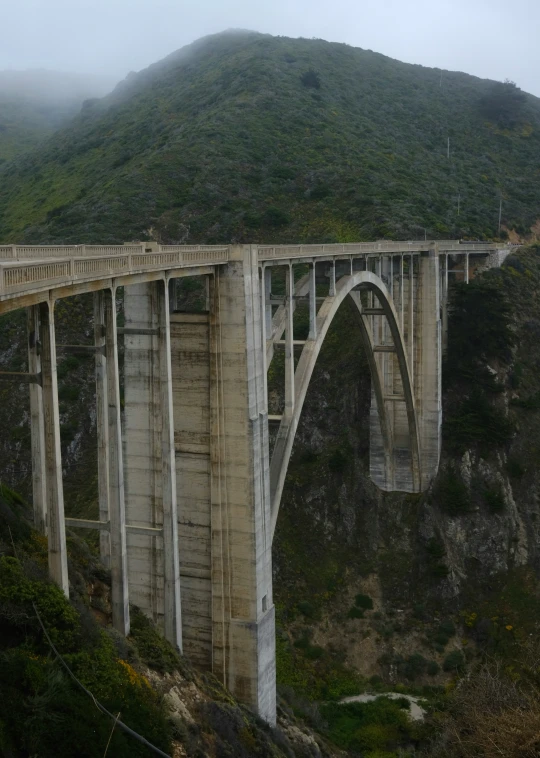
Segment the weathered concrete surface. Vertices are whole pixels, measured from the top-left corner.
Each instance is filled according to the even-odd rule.
[[[274,612],[272,596],[270,508],[268,462],[268,428],[266,407],[258,268],[256,250],[245,246],[231,249],[231,264],[217,271],[210,293],[211,405],[210,443],[211,447],[213,671],[239,698],[253,705],[262,717],[274,724],[276,718]]]
[[[113,287],[105,292],[104,314],[105,328],[105,355],[107,374],[107,383],[109,462],[109,502],[111,567],[111,589],[113,625],[121,634],[128,635],[130,630],[126,530],[125,489],[122,442],[120,384],[119,377],[117,333],[116,291]]]
[[[110,489],[109,474],[109,430],[107,380],[107,361],[105,352],[106,338],[105,309],[105,295],[104,290],[93,294],[94,308],[94,341],[97,349],[95,359],[96,389],[96,423],[97,439],[98,487],[99,518],[101,522],[110,522],[109,493]],[[110,531],[104,529],[99,532],[101,562],[110,569]]]
[[[128,570],[131,601],[138,605],[161,626],[170,642],[182,649],[180,580],[179,571],[176,479],[174,452],[174,432],[168,284],[163,280],[127,288],[124,299],[125,315],[125,424],[126,518],[130,527],[138,527],[142,531],[128,530]]]
[[[174,416],[174,429],[178,507],[178,530],[182,596],[183,650],[195,664],[207,669],[212,668],[212,612],[210,462],[210,354],[209,317],[207,313],[172,313],[171,318],[171,340]]]
[[[124,436],[126,517],[129,524],[139,527],[162,528],[163,522],[161,503],[161,442],[159,424],[159,410],[160,400],[157,299],[153,283],[126,288],[124,294],[125,328],[132,330],[155,330],[155,334],[125,334],[124,367]],[[162,540],[157,535],[129,533],[127,537],[130,599],[164,629],[164,568]]]
[[[35,528],[42,534],[46,534],[47,507],[44,423],[42,388],[37,382],[29,385],[31,426],[32,482],[33,507]],[[40,334],[39,306],[30,306],[27,310],[28,360],[28,370],[30,374],[38,375],[41,371],[41,361],[39,348]]]
[[[50,576],[61,588],[65,594],[69,597],[69,588],[65,526],[59,415],[54,316],[54,300],[39,304],[39,312],[41,347],[42,391],[45,451],[44,455],[46,490],[48,551],[48,563]]]

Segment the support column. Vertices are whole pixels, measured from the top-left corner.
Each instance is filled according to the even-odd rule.
[[[437,247],[420,255],[419,260],[417,306],[418,315],[416,329],[416,360],[414,385],[420,437],[422,490],[426,489],[438,470],[441,442],[442,405],[441,398],[441,341],[439,255]]]
[[[275,682],[275,625],[272,595],[270,499],[268,469],[268,426],[264,395],[258,266],[256,248],[244,246],[231,249],[230,263],[224,267],[217,267],[210,316],[211,340],[211,454],[213,639],[213,673],[240,699],[255,708],[261,717],[274,724],[276,719]],[[288,270],[289,293],[293,273]]]
[[[400,326],[403,335],[404,333],[404,255],[400,253],[400,272],[399,276],[400,282],[399,290],[400,310]]]
[[[171,314],[170,294],[172,289],[170,282],[163,280],[125,287],[124,295],[125,321],[126,325],[124,362],[125,414],[126,518],[130,528],[127,535],[129,588],[131,600],[161,627],[166,638],[178,649],[182,649],[182,620],[181,616],[178,496],[177,470],[173,400],[171,342],[171,321],[175,321],[180,314]]]
[[[285,347],[285,406],[284,411],[285,415],[292,416],[294,409],[295,398],[294,363],[294,330],[293,326],[294,308],[293,298],[294,294],[294,274],[292,265],[288,265],[285,269],[286,281],[286,304]]]
[[[414,343],[414,257],[411,253],[410,257],[409,280],[409,292],[408,315],[408,337],[407,344],[409,355],[409,363],[411,375],[411,379],[414,384],[415,375],[414,354],[415,356]]]
[[[39,304],[41,344],[42,389],[44,427],[48,548],[48,562],[51,579],[59,585],[65,594],[69,597],[69,590],[63,492],[61,450],[58,398],[54,315],[54,300]]]
[[[336,263],[334,258],[330,266],[329,296],[334,297],[336,293]]]
[[[105,353],[106,340],[105,313],[105,291],[99,291],[94,294],[94,336],[96,349],[95,363],[96,385],[96,409],[98,480],[99,521],[104,522],[110,522],[109,503],[109,430],[108,407],[107,378],[107,365]],[[99,531],[100,551],[101,562],[110,569],[110,535],[108,530],[103,529]]]
[[[163,532],[164,572],[164,634],[171,644],[182,651],[182,641],[178,529],[174,424],[172,382],[169,289],[167,282],[160,281],[155,284],[157,291],[157,304],[159,327],[159,353],[162,431],[161,435]]]
[[[272,306],[270,301],[272,281],[272,270],[271,266],[263,266],[263,272],[264,284],[263,288],[264,308],[264,314],[266,335],[266,339],[272,339]]]
[[[126,521],[125,512],[123,458],[121,420],[121,405],[118,360],[116,302],[116,288],[104,291],[104,315],[105,325],[108,416],[109,463],[110,552],[112,611],[114,628],[126,637],[130,630],[127,572]]]
[[[444,273],[444,278],[442,281],[441,305],[442,315],[442,346],[443,350],[446,350],[447,343],[448,321],[448,253],[445,254]]]
[[[154,282],[124,287],[124,304],[125,326],[129,331],[124,338],[124,430],[126,519],[130,526],[156,530],[162,526],[160,508],[161,461],[160,416],[160,376],[156,295]],[[131,602],[138,606],[164,630],[164,566],[161,534],[129,532],[127,536],[129,589]]]
[[[309,277],[309,334],[308,339],[313,340],[317,339],[317,328],[316,319],[317,315],[316,296],[316,262],[314,261],[310,264]]]
[[[42,534],[46,534],[46,473],[44,423],[42,389],[39,384],[31,383],[29,386],[30,404],[31,436],[33,511],[34,515],[34,527]],[[28,373],[37,375],[41,373],[39,305],[27,307],[28,361]]]
[[[171,314],[177,309],[177,279],[170,279],[168,282],[168,296],[169,308]]]

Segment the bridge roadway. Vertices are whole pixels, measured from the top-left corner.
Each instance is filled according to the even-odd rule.
[[[48,536],[49,574],[69,595],[65,526],[99,530],[101,559],[112,571],[112,623],[122,634],[129,634],[129,602],[137,604],[161,626],[167,638],[197,664],[212,670],[235,695],[253,707],[272,724],[275,720],[275,650],[271,547],[287,468],[309,382],[328,329],[343,300],[352,300],[372,377],[370,424],[370,476],[381,489],[418,492],[427,488],[439,465],[441,416],[441,361],[450,281],[466,281],[480,269],[500,265],[511,248],[499,245],[424,241],[322,245],[164,246],[145,242],[118,246],[0,246],[0,313],[25,307],[28,327],[28,372],[0,372],[0,380],[29,383],[35,527]],[[76,347],[95,353],[99,517],[96,521],[66,518],[64,512],[56,359],[55,301],[82,293],[94,293],[94,344]],[[187,313],[176,310],[177,278],[205,276],[208,300],[204,312]],[[284,350],[284,403],[280,414],[268,416],[266,373],[276,350]],[[295,340],[294,311],[303,302],[309,309],[309,334]],[[124,399],[122,408],[118,354],[118,337],[124,340]],[[124,327],[117,327],[118,289],[123,287]],[[269,424],[278,424],[271,456]]]

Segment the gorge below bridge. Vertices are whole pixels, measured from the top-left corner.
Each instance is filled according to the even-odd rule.
[[[130,634],[129,603],[135,603],[161,627],[167,639],[197,665],[210,670],[239,698],[272,724],[276,719],[274,607],[272,597],[272,541],[287,469],[302,408],[316,360],[333,317],[346,297],[352,299],[371,373],[370,477],[384,491],[424,492],[438,470],[441,441],[441,359],[446,332],[449,283],[469,280],[477,271],[501,264],[511,247],[494,244],[425,241],[319,245],[161,246],[151,242],[116,246],[0,246],[0,313],[26,308],[28,331],[28,372],[0,372],[0,380],[29,384],[34,518],[36,528],[48,537],[49,575],[69,595],[66,526],[99,530],[101,560],[111,570],[112,624],[122,635]],[[99,520],[66,519],[64,511],[56,350],[86,350],[95,354]],[[55,301],[93,292],[94,342],[85,346],[55,345]],[[268,415],[267,370],[277,350],[284,350],[284,401],[281,415]],[[206,308],[188,313],[177,308],[178,280],[194,276],[206,278]],[[309,335],[295,340],[294,311],[302,301],[309,307]],[[124,340],[123,380],[118,361],[118,336]],[[271,456],[269,424],[277,430]],[[119,306],[124,310],[123,327],[116,325]]]

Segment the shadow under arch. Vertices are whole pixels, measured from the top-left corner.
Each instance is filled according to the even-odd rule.
[[[359,290],[373,291],[388,323],[399,368],[407,415],[413,487],[419,491],[421,479],[420,445],[413,387],[404,340],[399,324],[398,316],[390,294],[381,278],[369,271],[360,271],[340,278],[336,284],[336,294],[325,299],[317,314],[317,338],[306,341],[295,372],[295,399],[293,413],[282,417],[270,465],[271,517],[271,530],[274,534],[286,474],[298,425],[311,377],[324,339],[337,311],[347,296],[351,297],[358,311],[361,335],[369,365],[376,399],[384,446],[387,469],[393,452],[393,442],[386,413],[382,377],[375,356],[375,347],[367,315],[363,315]]]

